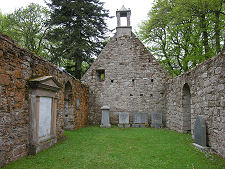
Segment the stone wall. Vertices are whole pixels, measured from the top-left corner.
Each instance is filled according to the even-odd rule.
[[[208,143],[211,148],[224,157],[225,157],[225,51],[217,56],[204,62],[193,69],[189,72],[176,78],[172,79],[168,81],[167,102],[167,126],[171,129],[181,132],[187,132],[185,124],[187,119],[185,115],[189,112],[184,110],[185,105],[184,96],[184,84],[188,85],[190,89],[191,100],[191,104],[190,106],[191,110],[190,114],[191,120],[191,132],[193,136],[194,124],[197,116],[202,114],[206,122],[209,142]]]
[[[112,124],[118,124],[118,120],[119,112],[128,112],[130,115],[130,123],[133,119],[132,116],[134,112],[146,112],[150,115],[151,112],[162,112],[165,116],[165,84],[168,74],[144,46],[138,38],[133,33],[130,35],[115,35],[110,41],[83,77],[82,80],[89,85],[89,93],[90,97],[89,101],[90,108],[89,121],[90,123],[99,124],[101,121],[101,112],[100,108],[103,106],[110,106],[110,120]]]
[[[29,89],[28,80],[38,77],[45,76],[52,76],[63,86],[57,93],[58,100],[57,101],[57,117],[56,124],[57,138],[59,139],[63,137],[64,131],[64,113],[65,109],[64,100],[64,91],[65,85],[68,81],[72,86],[72,91],[73,95],[71,103],[75,108],[76,104],[76,99],[80,99],[80,104],[78,109],[73,109],[74,119],[73,129],[83,127],[87,124],[88,104],[88,87],[68,74],[64,71],[60,70],[53,64],[44,60],[40,57],[35,55],[31,52],[15,44],[9,37],[5,36],[0,33],[0,105],[0,167],[9,162],[15,160],[28,154],[29,143],[30,117]]]

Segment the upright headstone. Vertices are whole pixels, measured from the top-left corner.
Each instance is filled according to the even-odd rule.
[[[146,124],[148,124],[148,113],[139,113],[135,112],[134,114],[133,112],[133,122],[132,127],[146,127]]]
[[[118,127],[122,127],[125,128],[130,127],[129,120],[129,113],[127,112],[120,112],[119,115],[119,122]]]
[[[101,124],[100,127],[103,128],[110,128],[111,126],[109,119],[109,113],[110,107],[106,106],[104,106],[101,108],[102,112]]]
[[[160,128],[162,125],[162,113],[160,112],[151,112],[151,127],[156,128]]]
[[[196,119],[194,127],[194,143],[203,147],[206,147],[207,146],[206,133],[206,127],[205,120],[200,116],[199,115]]]

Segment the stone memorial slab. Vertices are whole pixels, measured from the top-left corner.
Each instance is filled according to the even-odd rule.
[[[200,116],[199,115],[196,119],[194,127],[194,143],[203,147],[206,147],[207,143],[206,136],[206,127],[205,120]]]
[[[146,124],[148,124],[148,113],[139,113],[135,112],[133,115],[133,122],[132,127],[146,127],[145,123]]]
[[[121,127],[125,128],[130,127],[129,120],[129,113],[125,112],[120,112],[119,115],[119,122],[118,126]]]
[[[148,123],[148,113],[140,113],[142,114],[141,117],[141,123],[143,124],[144,122],[144,124]]]
[[[46,97],[40,97],[40,101],[39,114],[39,132],[38,130],[39,141],[41,141],[49,139],[51,136],[51,126],[52,116],[51,112],[52,106],[52,98]]]
[[[110,128],[111,126],[109,119],[109,113],[110,107],[106,106],[104,106],[101,108],[102,112],[101,124],[100,127],[103,128]]]
[[[142,123],[141,118],[141,113],[134,113],[133,118],[133,123],[136,124]]]
[[[160,112],[151,112],[151,127],[156,128],[160,128],[162,125],[162,113]]]
[[[148,123],[148,113],[134,113],[133,116],[133,123],[135,124],[139,124]]]

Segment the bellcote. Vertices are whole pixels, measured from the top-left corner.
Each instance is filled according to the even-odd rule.
[[[117,23],[116,31],[117,37],[119,37],[125,35],[131,36],[132,28],[130,25],[130,21],[131,11],[130,9],[126,9],[124,6],[124,4],[121,9],[116,11]],[[123,26],[121,26],[121,17],[126,17],[127,23],[127,25]]]

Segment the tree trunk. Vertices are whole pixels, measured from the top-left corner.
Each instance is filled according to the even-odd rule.
[[[77,79],[81,79],[82,65],[82,57],[81,56],[77,56],[73,59],[75,59],[75,68],[74,75]]]
[[[208,53],[210,50],[210,48],[208,42],[208,35],[207,28],[206,24],[205,13],[201,13],[200,16],[200,24],[202,31],[203,38],[203,42],[205,53],[205,58],[207,59],[209,58]]]
[[[216,48],[216,52],[219,53],[221,51],[220,46],[220,28],[218,27],[220,27],[219,23],[220,25],[219,21],[220,13],[221,12],[217,11],[215,13],[215,34]]]

